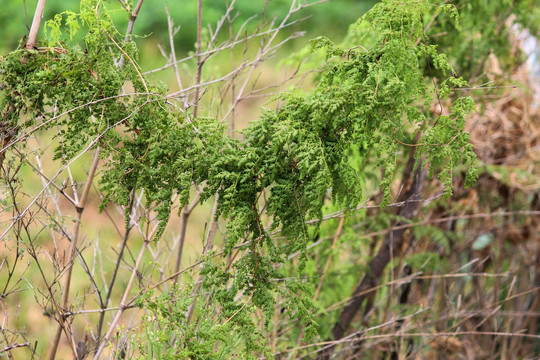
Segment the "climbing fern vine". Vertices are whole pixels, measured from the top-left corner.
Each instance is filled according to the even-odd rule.
[[[305,225],[308,220],[321,219],[326,198],[343,208],[353,210],[363,198],[364,182],[352,160],[352,154],[375,162],[385,171],[380,185],[384,192],[383,205],[389,202],[389,189],[396,170],[397,155],[403,144],[417,136],[416,158],[444,183],[447,197],[451,194],[453,169],[464,162],[473,163],[475,158],[464,129],[465,117],[475,108],[472,98],[453,96],[453,89],[467,85],[456,73],[445,55],[438,52],[424,33],[423,14],[434,10],[427,1],[383,1],[352,26],[346,46],[340,46],[323,37],[312,40],[311,49],[325,54],[316,89],[311,95],[280,94],[277,108],[264,110],[260,119],[243,130],[241,139],[227,136],[225,127],[214,118],[195,118],[171,105],[164,86],[151,84],[137,64],[137,48],[133,42],[123,43],[119,32],[114,27],[103,2],[83,0],[80,14],[69,13],[58,15],[48,24],[49,38],[47,46],[29,50],[21,48],[3,57],[1,62],[2,108],[3,118],[18,130],[18,140],[23,141],[36,129],[61,128],[55,159],[66,162],[91,148],[100,147],[105,166],[100,182],[104,206],[110,202],[127,205],[133,188],[144,189],[147,203],[156,205],[160,221],[157,239],[163,232],[171,212],[173,195],[179,193],[180,205],[188,204],[193,185],[202,189],[203,201],[218,196],[216,216],[227,220],[226,254],[234,248],[243,250],[243,256],[229,269],[209,259],[204,268],[204,289],[211,290],[222,308],[221,334],[233,331],[246,339],[244,347],[245,354],[260,353],[265,348],[253,347],[255,337],[262,337],[249,315],[259,307],[270,319],[277,294],[290,300],[287,313],[300,315],[310,337],[316,329],[308,289],[300,278],[281,284],[271,279],[283,278],[276,264],[285,262],[292,253],[300,252],[305,260],[306,245],[317,233],[317,226]],[[139,302],[139,306],[149,306],[163,322],[172,314],[180,318],[190,304],[180,303],[173,310],[148,295]],[[214,347],[185,344],[185,358],[208,358]],[[449,115],[433,116],[428,109],[437,96],[452,103]],[[437,90],[432,87],[424,63],[430,61],[443,78]],[[62,39],[62,30],[70,37],[85,29],[84,47]],[[212,341],[222,337],[203,323],[198,331]],[[445,4],[437,10],[448,14],[457,26],[457,9]],[[472,184],[476,177],[475,166],[470,166],[467,183]],[[242,293],[249,303],[243,305],[234,300]],[[264,209],[260,206],[263,193],[267,201]],[[126,59],[124,67],[117,67],[120,58]],[[280,231],[282,238],[272,237],[273,231]],[[198,330],[186,327],[186,334]],[[126,93],[127,83],[134,91]]]

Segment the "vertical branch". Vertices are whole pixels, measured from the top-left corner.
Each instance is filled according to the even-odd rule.
[[[115,267],[103,307],[104,310],[107,307],[117,275],[130,232],[132,228],[130,220],[126,226],[121,248]],[[100,349],[97,356],[99,356],[99,352],[103,350],[104,345],[109,337],[114,328],[114,324],[118,321],[124,310],[123,306],[133,280],[134,274],[133,273],[125,291],[124,297],[121,302],[120,308],[108,332],[100,345]],[[123,41],[126,43],[130,41],[134,25],[144,0],[138,0],[136,5],[131,14],[126,31],[126,35]],[[142,247],[133,271],[136,272],[149,241],[145,240]],[[98,324],[97,335],[98,341],[102,331],[105,313],[105,311],[101,312]],[[132,190],[132,196],[130,200],[129,208],[130,214],[133,210],[136,194],[136,186]],[[122,55],[117,65],[121,70],[125,64],[125,56]],[[120,47],[118,48],[124,53]],[[141,80],[144,82],[141,75]],[[111,38],[113,42],[115,41]]]
[[[172,63],[177,82],[178,88],[179,86],[179,91],[183,91],[183,87],[178,67],[174,42],[174,37],[180,28],[181,27],[174,28],[174,24],[169,12],[168,8],[169,7],[165,6],[166,16],[167,14],[168,27],[170,47],[171,54],[170,59]],[[187,110],[189,106],[187,99],[184,95],[183,100],[184,106],[184,110]]]
[[[205,244],[202,252],[202,256],[206,255],[212,248],[214,239],[216,234],[217,228],[218,223],[216,219],[216,215],[219,198],[219,196],[216,192],[216,194],[213,207],[211,215],[211,221],[209,229],[207,236],[206,244]],[[199,273],[198,277],[196,281],[195,286],[192,293],[192,296],[194,299],[188,310],[186,314],[186,324],[189,324],[195,308],[199,291],[202,285],[203,279],[203,275]]]
[[[322,286],[324,282],[332,259],[333,251],[341,234],[345,218],[344,215],[340,220],[336,233],[334,237],[331,249],[331,252],[327,260],[322,274],[321,279],[318,285],[314,296],[314,300],[317,300],[318,297],[322,288]]]
[[[175,274],[179,273],[185,240],[185,238],[187,227],[187,223],[190,215],[192,211],[197,204],[200,196],[200,191],[198,191],[191,205],[187,206],[187,205],[182,208],[180,219],[180,224],[179,243],[174,272]],[[173,283],[173,287],[178,282],[178,276],[174,276]]]
[[[235,122],[236,108],[234,107],[231,112],[231,118],[229,128],[229,133],[232,138],[234,136],[235,126]],[[231,102],[234,102],[236,89],[235,86],[235,77],[233,76],[230,81],[231,91]],[[232,21],[228,12],[227,15],[228,26],[229,32],[229,36],[231,40],[234,40],[234,36],[232,28]],[[231,71],[235,71],[234,58],[234,47],[230,47],[231,67]]]
[[[102,309],[106,308],[110,299],[123,255],[132,226],[130,225],[131,221],[127,223],[122,241],[122,245],[118,256],[114,271],[110,282],[105,301],[102,305]],[[126,43],[130,41],[130,40],[134,25],[141,7],[144,0],[139,0],[131,14],[128,24],[124,41]],[[97,339],[101,336],[105,314],[104,310],[100,315],[97,332]],[[132,191],[132,196],[130,200],[129,209],[130,213],[132,212],[135,201],[136,193],[136,186]],[[125,64],[125,58],[123,54],[118,62],[118,66],[121,70]]]
[[[333,240],[331,248],[330,253],[327,260],[318,285],[315,292],[313,299],[315,302],[318,298],[330,266],[331,261],[334,254],[334,250],[342,231],[345,219],[344,215],[340,220],[335,234]],[[296,347],[300,347],[299,346],[304,336],[304,330],[302,327],[300,334],[297,339],[296,343]],[[299,353],[295,353],[292,357],[292,360],[296,359]]]
[[[179,272],[185,239],[185,236],[187,228],[187,224],[189,217],[190,213],[188,207],[184,206],[181,211],[180,217],[179,232],[178,250],[177,252],[175,265],[174,272],[175,274]],[[176,275],[173,280],[173,286],[177,285],[178,278]]]
[[[138,1],[130,17],[127,28],[126,35],[124,39],[125,44],[126,43],[130,41],[132,32],[134,25],[134,23],[136,20],[141,7],[144,0],[138,0]],[[119,68],[122,69],[125,63],[125,57],[122,55],[118,63]]]
[[[66,311],[69,304],[69,292],[71,281],[73,265],[77,250],[77,244],[82,217],[89,192],[92,185],[96,170],[99,162],[100,148],[98,147],[94,155],[93,160],[81,198],[76,207],[76,214],[74,233],[70,246],[68,261],[66,265],[67,271],[63,284],[62,311]],[[59,323],[53,341],[49,357],[50,360],[55,358],[62,331],[65,327],[65,313],[59,313]],[[71,335],[71,340],[75,358],[77,358],[75,342]]]
[[[101,340],[98,348],[94,357],[94,360],[98,360],[100,357],[100,355],[107,343],[110,339],[123,313],[128,306],[128,297],[132,286],[134,281],[137,276],[142,259],[145,252],[158,227],[156,226],[151,235],[147,237],[145,235],[144,241],[132,271],[131,276],[129,280],[120,303],[119,309],[108,330],[105,336]]]
[[[26,49],[31,49],[34,47],[39,29],[40,25],[43,16],[44,8],[47,0],[39,0],[35,11],[31,27],[26,45]]]
[[[201,54],[202,40],[201,36],[202,30],[202,0],[198,0],[198,6],[197,29],[197,35],[196,54],[197,62],[196,79],[195,81],[196,85],[196,89],[194,102],[194,106],[193,117],[197,118],[199,105],[200,87],[201,78],[202,74],[202,69],[204,62]]]
[[[123,256],[124,251],[126,247],[128,238],[132,228],[130,221],[125,229],[121,248],[117,258],[116,264],[113,273],[108,289],[104,303],[102,305],[102,309],[105,309],[108,305],[112,292],[119,269]],[[103,311],[100,314],[96,338],[99,338],[101,335],[105,314],[107,312]],[[135,200],[137,190],[133,189],[131,197],[129,207],[131,213],[133,211],[133,207]]]
[[[15,233],[20,234],[23,219],[18,217],[19,213],[16,200],[18,191],[15,180],[16,176],[19,171],[20,167],[16,168],[6,166],[5,169],[0,160],[0,167],[1,175],[5,181],[13,202],[13,210],[12,208],[13,219],[19,218],[15,232]],[[0,293],[4,299],[7,297],[9,285],[15,272],[18,261],[23,258],[19,254],[21,245],[21,241],[16,241],[15,256],[14,262],[11,268],[7,262],[7,252],[2,252],[2,264],[6,262],[8,274],[7,279],[4,278],[5,280],[4,286]],[[19,235],[15,238],[20,239]],[[0,264],[0,271],[2,267]]]

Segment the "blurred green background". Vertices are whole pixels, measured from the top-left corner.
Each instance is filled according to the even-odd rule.
[[[140,36],[137,42],[152,42],[164,44],[168,44],[165,6],[167,6],[176,26],[182,26],[175,38],[175,44],[179,52],[186,51],[193,49],[196,38],[197,10],[197,0],[180,1],[176,0],[147,0],[143,3],[140,15],[135,24],[134,33]],[[338,41],[343,37],[349,25],[375,4],[375,0],[329,0],[296,13],[294,20],[306,19],[290,27],[288,33],[302,30],[307,31],[306,38],[323,35]],[[2,32],[0,39],[0,49],[4,52],[12,50],[27,33],[31,23],[37,0],[0,0],[1,9],[0,14],[0,21]],[[259,16],[264,13],[267,20],[281,21],[289,10],[292,0],[237,0],[232,16],[238,16],[234,23],[237,28],[248,19],[254,15]],[[215,27],[216,22],[221,18],[230,0],[203,0],[203,24],[211,24]],[[51,19],[56,14],[68,10],[78,13],[79,7],[79,0],[49,0],[46,5],[44,17],[44,21]],[[124,8],[118,1],[108,1],[108,8],[114,11],[114,19],[119,30],[126,29],[128,17]],[[258,20],[248,22],[248,26],[257,26]],[[39,34],[43,36],[43,23]]]

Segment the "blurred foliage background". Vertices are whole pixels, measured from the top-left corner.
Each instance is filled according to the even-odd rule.
[[[196,41],[197,5],[196,1],[154,0],[146,0],[135,24],[134,33],[140,36],[137,40],[139,47],[145,42],[168,44],[167,29],[167,19],[164,7],[168,8],[176,26],[182,27],[175,39],[175,44],[179,52],[192,50]],[[349,26],[377,2],[373,0],[331,0],[306,9],[297,17],[304,20],[289,28],[289,32],[302,31],[307,31],[307,38],[322,35],[337,41],[343,38]],[[0,49],[11,50],[17,46],[16,39],[22,39],[28,32],[36,5],[38,0],[1,0],[0,22],[3,35],[0,39]],[[288,12],[290,5],[290,0],[237,0],[235,4],[235,10],[232,16],[239,16],[234,25],[239,26],[255,15],[261,15],[261,11],[265,11],[270,21],[274,16],[278,22]],[[215,24],[225,12],[228,0],[209,0],[204,2],[203,24]],[[44,20],[51,19],[54,15],[67,10],[78,12],[79,0],[49,0],[45,9]],[[109,2],[109,8],[114,10],[113,14],[117,29],[126,29],[128,18],[125,14],[125,9],[117,2]],[[248,26],[257,26],[258,21],[250,21]]]

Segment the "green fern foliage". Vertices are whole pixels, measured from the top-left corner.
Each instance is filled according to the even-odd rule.
[[[202,200],[219,195],[217,216],[227,219],[226,250],[243,243],[244,255],[229,271],[211,263],[206,266],[205,289],[213,292],[233,325],[245,333],[254,330],[247,314],[252,307],[239,305],[234,299],[241,293],[269,317],[278,293],[291,300],[289,312],[301,317],[309,329],[315,329],[308,289],[299,281],[292,281],[283,286],[270,280],[282,277],[276,263],[284,262],[290,254],[300,251],[305,256],[306,245],[313,237],[317,227],[308,227],[305,221],[321,218],[326,197],[344,209],[355,208],[362,198],[364,181],[351,163],[351,153],[364,158],[372,157],[383,170],[384,204],[388,203],[398,154],[404,140],[411,137],[407,129],[419,134],[416,158],[424,157],[433,173],[437,172],[450,196],[452,169],[463,162],[473,163],[474,155],[464,128],[465,117],[475,106],[469,97],[450,98],[451,89],[467,84],[457,76],[447,58],[431,45],[424,33],[423,14],[433,10],[428,1],[383,1],[352,27],[348,45],[341,47],[323,37],[312,40],[312,49],[325,51],[326,58],[316,90],[309,96],[283,94],[278,97],[280,104],[276,109],[265,109],[261,118],[242,131],[243,139],[230,138],[219,120],[208,118],[192,119],[192,114],[183,113],[168,103],[165,89],[150,85],[137,66],[137,51],[133,43],[123,44],[106,13],[100,1],[84,0],[79,15],[66,14],[67,33],[71,37],[79,28],[79,22],[88,29],[84,48],[60,42],[62,17],[56,17],[50,24],[50,47],[32,50],[18,49],[1,60],[2,110],[7,120],[20,127],[20,135],[34,127],[60,126],[62,141],[56,152],[56,158],[68,161],[91,147],[101,147],[106,166],[101,178],[101,189],[105,195],[103,206],[110,202],[128,205],[130,192],[136,187],[145,191],[147,202],[157,205],[161,225],[158,236],[163,232],[171,211],[173,194],[179,193],[181,204],[187,204],[193,183],[203,189]],[[428,110],[436,95],[423,65],[427,57],[444,76],[439,94],[452,102],[452,112],[445,116],[433,116]],[[167,308],[149,300],[159,321],[168,321]],[[211,351],[207,344],[198,349],[191,348],[188,357],[201,358]],[[202,323],[197,336],[218,337]],[[263,221],[258,204],[263,192],[267,200]],[[446,5],[440,8],[457,21],[456,8]],[[286,241],[276,241],[269,233],[279,229]],[[477,172],[471,166],[467,183],[473,183]],[[121,57],[128,58],[123,68],[116,66]],[[130,95],[123,90],[128,82],[134,89]],[[159,340],[158,332],[149,335]]]

